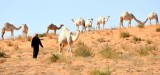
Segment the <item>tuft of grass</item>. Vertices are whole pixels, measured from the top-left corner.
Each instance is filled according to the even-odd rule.
[[[60,59],[59,55],[55,54],[52,54],[50,57],[51,62],[56,62]]]
[[[151,44],[153,42],[150,40],[145,41],[148,43],[146,44]]]
[[[134,43],[140,41],[141,41],[143,40],[139,37],[134,36],[132,40],[133,40]]]
[[[156,32],[160,32],[160,27],[158,27],[157,29],[156,27]]]
[[[126,38],[130,36],[129,32],[121,32],[120,35],[121,38]]]
[[[18,50],[19,49],[18,44],[16,44],[13,46],[15,50]]]
[[[141,24],[137,26],[140,28],[144,28],[144,26],[145,25]]]
[[[87,57],[92,55],[91,50],[88,46],[81,42],[79,42],[77,46],[75,51],[75,55],[78,56]]]
[[[28,36],[27,39],[27,41],[31,41],[32,40],[32,36]]]
[[[104,38],[98,38],[97,41],[101,43],[101,42],[105,42]]]
[[[2,51],[0,53],[0,58],[6,57],[5,56],[6,54]]]
[[[84,42],[78,41],[78,44],[76,45],[84,45]]]
[[[47,36],[46,35],[46,33],[43,33],[38,35],[41,37]]]
[[[142,46],[138,47],[137,51],[136,52],[141,56],[146,56],[150,54],[148,53],[152,53],[152,51],[154,51],[158,50],[158,47],[154,45],[155,46],[144,45],[146,46]]]
[[[107,46],[106,44],[103,48],[102,46],[102,51],[101,49],[100,53],[102,56],[102,57],[106,58],[110,58],[110,59],[118,57],[117,56],[117,55],[115,51],[107,44]]]
[[[8,41],[7,44],[7,46],[11,47],[12,45],[13,47],[13,43],[10,41]]]
[[[17,35],[19,36],[15,39],[21,40],[24,38],[20,35]]]
[[[111,75],[112,72],[109,70],[109,66],[108,68],[102,71],[97,69],[95,69],[89,74],[92,75]]]

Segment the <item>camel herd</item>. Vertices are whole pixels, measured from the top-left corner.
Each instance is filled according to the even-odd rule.
[[[93,30],[92,28],[93,20],[92,18],[85,21],[83,18],[79,17],[79,18],[75,20],[73,19],[71,19],[74,25],[76,25],[76,29],[77,31],[76,35],[72,35],[74,34],[67,29],[69,28],[64,27],[62,30],[61,35],[60,33],[58,40],[60,53],[62,51],[62,47],[66,46],[67,44],[69,47],[69,48],[68,52],[72,52],[71,46],[72,42],[76,41],[78,39],[79,35],[79,26],[82,26],[82,32],[87,30],[85,29],[88,28],[88,30]],[[151,20],[155,19],[157,24],[158,22],[158,17],[157,13],[153,12],[148,15],[147,19],[143,22],[142,22],[137,19],[136,18],[133,14],[126,11],[124,12],[120,15],[120,29],[122,25],[122,27],[124,27],[123,25],[123,21],[126,20],[128,20],[129,21],[128,26],[129,27],[131,27],[131,20],[133,19],[139,24],[143,25],[149,20],[150,20],[150,24],[151,24]],[[23,37],[26,38],[27,38],[27,34],[29,29],[27,25],[25,24],[23,24],[17,28],[17,27],[14,26],[14,25],[7,22],[3,25],[2,30],[2,34],[1,36],[4,41],[4,37],[3,37],[6,31],[10,31],[11,33],[11,38],[14,39],[14,30],[17,30],[22,29]],[[111,16],[107,16],[106,18],[102,16],[101,16],[97,19],[96,24],[97,24],[96,29],[99,30],[100,30],[100,24],[104,25],[103,26],[103,30],[104,28],[104,26],[106,22],[107,22],[110,17]],[[56,30],[62,29],[61,28],[65,25],[61,24],[60,23],[60,27],[55,26],[57,25],[51,24],[47,27],[46,35],[47,33],[48,35],[49,30],[54,30],[55,35],[56,34]]]

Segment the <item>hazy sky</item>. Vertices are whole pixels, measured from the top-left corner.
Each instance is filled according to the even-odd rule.
[[[115,27],[119,26],[119,17],[122,12],[127,11],[133,13],[136,17],[138,19],[142,21],[144,21],[149,13],[154,12],[156,12],[159,16],[160,14],[160,0],[1,0],[0,3],[0,26],[2,29],[2,25],[6,22],[12,23],[13,24],[17,27],[23,24],[27,24],[29,28],[29,35],[31,35],[35,33],[42,33],[46,32],[47,29],[46,29],[49,24],[53,23],[56,25],[63,24],[67,27],[72,31],[76,31],[76,26],[72,24],[71,18],[76,19],[79,17],[81,17],[86,20],[90,18],[93,18],[93,27],[96,27],[96,21],[99,16],[111,16],[105,26],[105,28],[108,28]],[[15,36],[20,35],[22,31],[15,31]],[[137,24],[133,19],[132,21],[132,26],[138,25]],[[127,26],[128,22],[129,21],[125,21],[123,26]],[[10,36],[10,34],[8,31],[5,35],[5,37],[8,36]],[[61,30],[57,32],[59,33]],[[152,22],[155,23],[155,21]],[[146,23],[149,24],[149,22]],[[49,31],[52,32],[54,31]]]

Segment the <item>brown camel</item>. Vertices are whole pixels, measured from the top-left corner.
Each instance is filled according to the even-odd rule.
[[[60,24],[60,27],[55,26],[57,25],[51,24],[47,27],[47,31],[46,34],[48,34],[49,30],[54,30],[54,34],[56,34],[56,30],[58,30],[62,28],[62,26],[65,26],[62,24]]]

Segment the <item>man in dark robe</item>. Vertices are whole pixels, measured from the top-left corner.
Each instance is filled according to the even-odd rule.
[[[31,44],[32,49],[33,47],[33,58],[36,59],[38,55],[39,49],[39,44],[43,49],[43,46],[38,36],[38,34],[36,34],[33,38]]]

